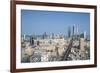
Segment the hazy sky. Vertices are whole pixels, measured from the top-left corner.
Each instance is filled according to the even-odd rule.
[[[68,27],[71,26],[71,27],[75,24],[79,25],[79,32],[81,32],[86,31],[89,35],[90,31],[90,14],[88,13],[70,12],[65,12],[51,11],[47,11],[31,10],[21,10],[21,18],[22,28],[21,26],[22,30],[22,34],[34,34],[32,33],[37,34],[43,34],[45,32],[49,33],[62,34],[67,35],[68,31]]]

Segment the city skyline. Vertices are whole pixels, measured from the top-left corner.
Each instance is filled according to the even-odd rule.
[[[22,30],[22,34],[26,34],[29,35],[35,33],[33,34],[40,35],[44,33],[44,32],[51,33],[59,34],[68,35],[68,29],[69,31],[68,27],[74,27],[72,26],[74,25],[78,25],[79,31],[80,33],[86,31],[89,36],[90,32],[90,14],[88,13],[70,12],[63,12],[51,11],[47,11],[31,10],[22,10],[21,13],[22,19],[21,17],[22,28],[21,26]],[[72,28],[71,29],[72,32]]]
[[[24,63],[28,63],[43,62],[47,62],[62,61],[66,61],[83,60],[89,60],[90,58],[90,40],[88,36],[86,36],[90,34],[90,14],[88,13],[70,12],[66,12],[50,11],[45,11],[27,10],[22,10],[22,28],[21,45],[21,62]],[[26,35],[23,35],[24,34]],[[28,35],[30,36],[27,36]]]

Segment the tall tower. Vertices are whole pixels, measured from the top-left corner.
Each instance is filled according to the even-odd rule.
[[[68,30],[68,36],[70,39],[71,35],[71,29],[69,25]]]
[[[24,33],[23,38],[24,41],[26,39],[26,35]]]
[[[30,44],[33,45],[34,45],[34,40],[32,35],[30,38]]]
[[[76,25],[76,36],[78,40],[79,34],[79,25]]]
[[[72,27],[72,36],[76,35],[75,34],[75,23]]]
[[[54,33],[52,33],[52,39],[54,39]]]
[[[84,39],[86,39],[86,31],[84,31]]]

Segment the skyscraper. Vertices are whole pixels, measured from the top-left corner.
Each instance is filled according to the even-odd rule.
[[[84,31],[84,37],[86,40],[86,31]]]
[[[75,34],[75,23],[72,27],[72,36],[76,35]]]
[[[34,45],[34,40],[32,36],[30,38],[30,44],[33,45]]]
[[[69,25],[68,30],[68,36],[70,39],[71,35],[71,29]]]
[[[26,35],[24,33],[22,40],[26,40]]]
[[[78,40],[79,34],[79,25],[77,23],[76,28],[76,37]]]

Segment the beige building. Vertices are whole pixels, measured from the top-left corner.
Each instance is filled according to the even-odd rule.
[[[80,49],[81,55],[84,59],[86,56],[86,42],[84,38],[80,38]]]

